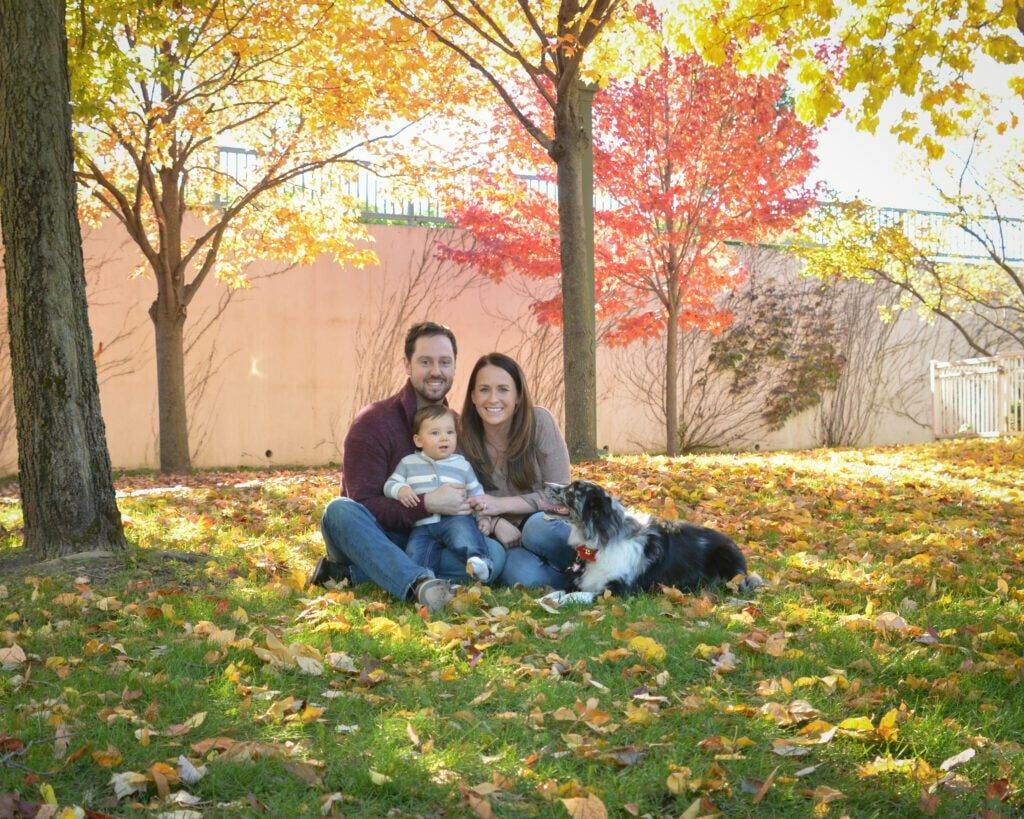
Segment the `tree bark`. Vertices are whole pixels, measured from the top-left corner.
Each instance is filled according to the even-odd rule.
[[[121,549],[126,545],[116,502],[102,416],[87,308],[81,237],[76,206],[63,0],[0,0],[0,216],[4,245],[12,371],[25,547],[43,559],[84,551]]]
[[[678,378],[679,372],[679,334],[678,311],[670,311],[666,319],[665,397],[666,431],[666,454],[671,457],[677,454],[679,443],[679,392]]]
[[[152,305],[149,312],[154,325],[155,333],[159,418],[160,473],[185,473],[191,469],[188,434],[184,362],[184,336],[185,310],[166,306],[166,299],[161,296]]]
[[[557,167],[563,330],[563,344],[566,438],[570,456],[573,462],[596,457],[596,403],[597,395],[596,358],[595,285],[593,272],[587,262],[583,202],[583,152],[586,136],[579,117],[579,88],[575,82],[558,98],[554,120],[554,140],[550,154]]]

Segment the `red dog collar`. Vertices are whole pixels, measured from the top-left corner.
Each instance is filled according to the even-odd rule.
[[[579,560],[586,562],[592,562],[596,560],[597,550],[584,546],[580,545],[575,547],[576,554]]]

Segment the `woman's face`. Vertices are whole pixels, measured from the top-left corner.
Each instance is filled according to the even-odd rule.
[[[519,398],[515,383],[511,375],[502,368],[494,365],[486,365],[477,372],[472,393],[472,401],[484,424],[490,427],[498,427],[510,424]]]

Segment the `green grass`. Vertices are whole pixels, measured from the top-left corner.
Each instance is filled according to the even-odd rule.
[[[181,754],[209,771],[197,784],[168,783],[201,799],[202,815],[320,815],[323,800],[334,793],[333,811],[349,816],[471,815],[485,803],[499,816],[568,816],[559,799],[593,795],[614,815],[679,816],[695,803],[698,814],[882,816],[1017,814],[1022,810],[1024,562],[1024,446],[1004,439],[910,447],[754,455],[622,458],[580,468],[640,507],[718,526],[734,535],[772,585],[754,598],[644,596],[548,613],[534,602],[539,592],[469,588],[434,622],[369,586],[308,596],[298,586],[323,547],[316,523],[337,485],[334,471],[199,473],[184,492],[131,495],[120,501],[131,546],[124,562],[30,567],[0,577],[0,648],[18,645],[28,656],[0,674],[0,813],[7,793],[38,803],[51,786],[57,802],[120,816],[167,809],[151,773],[144,792],[116,799],[112,774],[171,771]],[[829,725],[867,716],[871,731],[842,731],[798,757],[774,754],[772,742],[799,740],[802,724],[772,718],[802,699]],[[354,668],[313,675],[260,658],[269,633],[318,657],[345,651]],[[0,504],[0,561],[15,554],[21,529],[19,506]],[[121,491],[159,486],[159,478],[134,473],[117,479]],[[666,650],[664,658],[643,657],[630,639],[648,636]],[[199,553],[199,564],[178,563],[156,555],[167,548]],[[713,674],[712,659],[728,643],[736,668]],[[946,775],[939,764],[968,748],[976,754]],[[898,760],[893,771],[868,772],[875,758]],[[219,737],[233,752],[193,746]],[[753,791],[773,773],[772,785],[757,805]],[[878,727],[886,713],[898,716],[894,734]],[[215,642],[207,624],[235,633]]]

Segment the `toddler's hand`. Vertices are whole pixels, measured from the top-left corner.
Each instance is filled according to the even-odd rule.
[[[418,503],[418,498],[414,490],[408,486],[403,486],[398,493],[398,499],[405,507],[410,508],[415,507]]]
[[[492,531],[493,531],[496,519],[491,516],[481,515],[477,517],[477,525],[479,530],[483,535],[487,536],[491,535]]]

